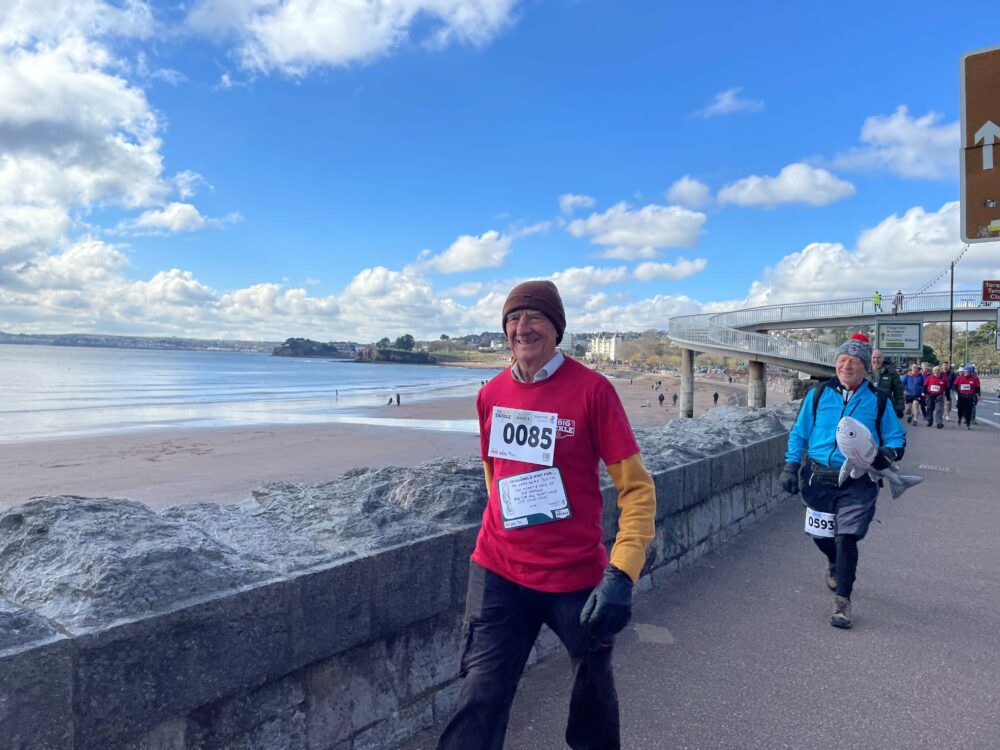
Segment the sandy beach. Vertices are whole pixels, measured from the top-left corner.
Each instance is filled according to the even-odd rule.
[[[405,425],[410,420],[416,428],[424,420],[476,420],[474,396],[368,408],[359,412],[360,418],[393,419],[394,425],[334,423],[329,424],[147,432],[6,444],[0,450],[0,509],[19,504],[34,496],[63,495],[130,498],[158,509],[179,503],[201,501],[236,503],[249,496],[253,489],[269,481],[316,483],[332,479],[355,467],[408,466],[438,457],[478,454],[478,438],[471,423],[467,432],[412,428]],[[628,377],[613,380],[634,427],[660,426],[679,415],[670,398],[679,388],[678,374],[636,376],[630,386]],[[712,393],[718,391],[723,406],[734,393],[745,403],[746,384],[729,384],[724,376],[696,380],[695,415],[701,415],[712,406]],[[768,391],[769,405],[788,400],[780,390]],[[650,387],[657,378],[663,382],[660,391]],[[656,399],[661,391],[666,397],[662,408]]]

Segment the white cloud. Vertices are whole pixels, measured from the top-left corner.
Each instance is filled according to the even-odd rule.
[[[713,103],[696,112],[695,116],[705,118],[728,115],[740,112],[755,112],[764,110],[764,101],[739,97],[742,87],[735,87],[723,91],[716,94]]]
[[[692,208],[698,208],[707,204],[710,198],[710,190],[707,185],[687,175],[686,175],[672,184],[666,194],[667,200],[673,203],[677,203]]]
[[[166,229],[172,232],[189,231],[196,231],[206,227],[207,222],[194,205],[184,203],[172,202],[162,209],[146,211],[135,220],[135,226],[142,228]]]
[[[8,0],[0,15],[0,46],[26,45],[37,41],[46,42],[58,41],[73,37],[84,38],[97,38],[111,36],[131,38],[146,38],[153,33],[154,26],[152,13],[147,3],[140,0],[126,0],[114,4],[100,0],[47,0],[40,2]]]
[[[462,235],[444,252],[429,259],[429,264],[441,273],[452,273],[501,266],[505,260],[511,244],[511,238],[500,234],[495,230],[490,230],[477,237],[470,235]]]
[[[518,239],[536,234],[544,233],[550,229],[552,225],[552,221],[541,221],[530,225],[513,227],[508,230],[507,234],[512,239]]]
[[[884,170],[905,178],[918,179],[954,179],[958,171],[958,157],[961,141],[959,122],[941,123],[942,115],[932,112],[918,118],[910,117],[907,106],[899,106],[890,116],[868,116],[862,127],[860,138],[865,145],[837,155],[832,162],[835,168],[857,170]]]
[[[445,297],[472,297],[477,296],[483,291],[483,284],[476,282],[468,282],[442,291],[441,295]]]
[[[679,258],[676,263],[668,263],[646,262],[638,265],[634,271],[634,277],[640,281],[648,281],[656,279],[673,280],[679,280],[691,276],[704,270],[707,265],[707,260],[703,258],[698,258],[692,261],[687,260],[683,258]]]
[[[259,72],[279,71],[291,75],[302,75],[317,67],[346,65],[374,60],[412,41],[430,48],[439,48],[455,42],[477,45],[485,45],[512,23],[516,0],[368,0],[364,2],[345,2],[341,0],[200,0],[187,18],[192,29],[211,34],[235,34],[240,40],[239,58],[246,69]]]
[[[596,205],[596,200],[590,196],[579,194],[572,194],[569,193],[560,195],[558,199],[561,212],[567,214],[573,213],[578,208],[591,208]]]
[[[756,305],[869,296],[877,289],[886,294],[901,288],[905,292],[918,290],[941,273],[958,254],[962,246],[959,236],[960,204],[952,201],[933,213],[916,206],[901,216],[893,215],[860,234],[854,250],[837,243],[813,242],[797,252],[787,255],[772,267],[766,269],[761,279],[753,282],[747,298],[735,306]],[[990,245],[974,245],[956,268],[957,284],[975,285],[990,273],[1000,272],[1000,263]],[[944,276],[936,290],[947,290],[947,276]]]
[[[591,214],[588,218],[573,220],[568,226],[568,231],[575,237],[589,236],[592,242],[597,244],[637,249],[663,247],[686,247],[696,244],[706,218],[705,214],[676,206],[663,206],[651,204],[633,211],[626,203],[622,202],[604,212]]]
[[[627,271],[626,267],[601,268],[590,266],[574,267],[550,274],[548,278],[555,283],[563,297],[571,297],[589,294],[595,288],[614,284],[627,279]]]
[[[719,202],[769,208],[786,203],[803,203],[815,206],[825,205],[854,195],[855,189],[851,183],[840,179],[825,170],[802,163],[795,163],[784,167],[776,177],[754,175],[737,181],[720,189],[718,196]]]

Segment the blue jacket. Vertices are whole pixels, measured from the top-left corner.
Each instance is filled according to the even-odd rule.
[[[795,424],[790,432],[785,460],[789,463],[801,463],[807,446],[809,457],[828,468],[839,468],[847,459],[836,446],[836,429],[842,416],[850,416],[862,423],[870,430],[874,439],[879,439],[875,423],[877,414],[877,390],[866,380],[845,403],[837,379],[833,377],[822,391],[814,420],[813,415],[813,401],[815,394],[812,390],[804,397]],[[905,448],[906,433],[889,402],[881,420],[882,446],[899,449]]]
[[[900,378],[904,386],[904,394],[907,396],[916,397],[921,395],[923,391],[924,378],[922,373],[918,373],[916,376],[912,376],[907,373]]]

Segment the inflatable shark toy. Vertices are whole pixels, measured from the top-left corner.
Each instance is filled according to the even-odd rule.
[[[868,428],[852,417],[846,416],[840,420],[836,432],[836,445],[846,459],[840,470],[838,478],[838,486],[843,484],[848,477],[856,479],[866,473],[873,482],[877,482],[879,478],[885,479],[889,486],[891,495],[894,499],[902,495],[908,488],[920,484],[924,477],[901,475],[897,466],[893,464],[881,470],[876,469],[871,465],[878,455],[878,448]]]

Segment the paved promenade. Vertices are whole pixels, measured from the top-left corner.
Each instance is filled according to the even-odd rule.
[[[616,654],[616,670],[622,706],[624,750],[718,748],[1000,748],[1000,430],[983,422],[986,418],[1000,426],[1000,404],[994,398],[979,404],[979,425],[969,432],[950,421],[943,430],[910,426],[904,472],[924,475],[925,482],[894,502],[883,489],[875,522],[861,545],[852,630],[837,630],[828,624],[833,596],[823,584],[823,558],[802,531],[803,515],[798,499],[790,502],[748,532],[636,600],[633,624],[621,635]],[[509,750],[555,750],[562,747],[569,685],[568,662],[560,654],[529,672],[521,683],[505,747]],[[427,733],[405,747],[409,750],[433,749],[437,733]]]

